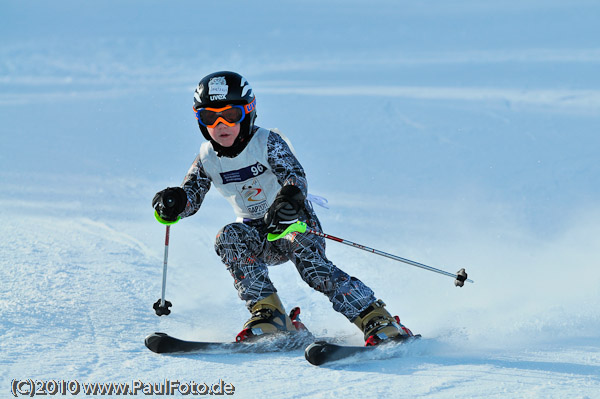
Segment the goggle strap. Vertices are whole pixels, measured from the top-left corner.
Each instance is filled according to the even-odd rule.
[[[250,113],[254,110],[256,102],[256,97],[254,97],[254,99],[250,103],[243,106],[246,114],[248,114]]]

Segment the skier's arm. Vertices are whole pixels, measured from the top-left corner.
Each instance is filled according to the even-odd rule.
[[[292,223],[298,220],[304,207],[305,200],[307,193],[307,181],[303,168],[284,139],[277,133],[271,132],[267,142],[268,150],[268,161],[273,171],[282,187],[277,196],[264,217],[264,221],[267,227],[268,233],[279,233],[283,231]]]
[[[180,215],[182,218],[190,216],[194,214],[199,210],[207,192],[209,191],[211,185],[211,181],[209,177],[206,173],[203,167],[200,158],[199,154],[190,168],[181,185],[187,195],[187,204],[184,210]]]
[[[281,186],[293,185],[299,188],[303,195],[307,197],[307,180],[303,168],[283,138],[275,132],[271,132],[267,141],[268,153],[268,161]]]

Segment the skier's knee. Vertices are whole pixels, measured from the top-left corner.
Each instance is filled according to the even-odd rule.
[[[223,251],[223,250],[235,248],[241,245],[247,245],[258,238],[252,228],[242,223],[232,223],[223,227],[218,233],[215,240],[215,250],[220,257]]]
[[[215,247],[234,242],[239,241],[242,236],[246,234],[244,227],[247,227],[241,223],[231,223],[221,228],[217,234],[215,241]]]

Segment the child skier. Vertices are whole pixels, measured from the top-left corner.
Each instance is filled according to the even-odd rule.
[[[307,197],[307,181],[304,171],[284,137],[275,130],[268,130],[254,125],[256,114],[256,98],[247,80],[236,72],[222,71],[203,77],[195,91],[193,106],[201,132],[206,139],[180,187],[170,187],[155,194],[153,202],[158,221],[168,223],[196,214],[212,184],[231,203],[237,217],[236,222],[224,226],[216,236],[215,250],[234,279],[234,285],[252,315],[235,340],[241,341],[257,335],[297,330],[301,325],[293,320],[297,314],[287,315],[275,288],[269,277],[267,266],[293,261],[303,281],[328,297],[334,308],[362,330],[366,345],[376,345],[386,339],[402,336],[412,336],[411,332],[386,310],[383,301],[376,299],[372,290],[359,280],[340,270],[326,257],[324,239],[312,234],[291,234],[272,242],[267,240],[267,233],[282,233],[292,222],[303,221],[313,230],[321,231],[320,223]]]

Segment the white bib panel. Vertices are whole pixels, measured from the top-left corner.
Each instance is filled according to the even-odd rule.
[[[260,127],[255,133],[246,147],[239,155],[233,158],[223,157],[218,157],[210,142],[203,143],[200,148],[200,158],[205,171],[218,191],[230,202],[239,221],[245,218],[253,219],[262,218],[277,195],[281,187],[268,162],[267,143],[270,131]]]

